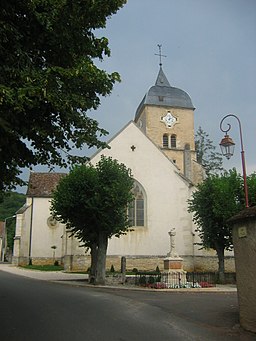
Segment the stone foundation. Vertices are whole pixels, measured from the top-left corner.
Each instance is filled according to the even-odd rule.
[[[218,271],[218,260],[217,256],[194,256],[196,257],[190,256],[181,256],[183,259],[183,264],[184,270],[188,271],[189,272],[214,272]],[[235,272],[235,261],[234,256],[226,256],[225,259],[225,272]]]
[[[71,255],[67,255],[63,257],[63,260],[64,270],[68,272],[87,271],[91,264],[91,257],[86,255],[77,255],[73,256]]]
[[[218,258],[215,256],[185,256],[181,255],[183,262],[183,270],[190,272],[216,272],[218,269]],[[131,271],[135,268],[141,271],[155,271],[157,266],[162,272],[164,269],[164,260],[167,256],[126,256],[126,267],[127,271]],[[121,265],[121,256],[107,256],[106,268],[110,269],[112,264],[116,271],[120,271]],[[225,257],[225,272],[235,272],[235,268],[234,257],[230,256]]]
[[[218,269],[218,259],[214,256],[181,256],[183,259],[183,270],[190,272],[216,272]],[[126,256],[126,267],[127,271],[131,271],[135,268],[140,271],[155,271],[157,266],[161,272],[164,270],[164,259],[167,256]],[[69,255],[57,260],[64,266],[65,271],[71,272],[80,271],[87,271],[90,266],[91,261],[90,259],[90,255],[85,255],[71,256]],[[106,265],[106,269],[110,270],[112,264],[116,272],[121,270],[121,261],[122,255],[118,256],[107,256]],[[225,257],[225,272],[235,272],[234,257],[230,256]],[[53,258],[32,258],[32,264],[37,265],[50,265],[54,264]],[[13,257],[12,263],[21,266],[30,264],[28,257]]]
[[[29,260],[28,257],[17,257],[13,256],[12,259],[12,264],[16,266],[24,266],[29,264]]]

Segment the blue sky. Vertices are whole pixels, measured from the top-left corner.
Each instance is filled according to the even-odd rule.
[[[159,57],[155,55],[158,51],[157,43],[162,45],[162,53],[168,57],[162,59],[163,69],[171,85],[182,89],[189,94],[195,107],[195,131],[200,124],[217,146],[224,134],[219,129],[220,120],[229,113],[233,113],[239,116],[242,126],[248,174],[256,170],[256,110],[255,106],[256,96],[256,0],[129,0],[124,7],[108,20],[106,29],[102,30],[97,34],[106,36],[109,40],[109,45],[111,49],[111,56],[97,65],[109,72],[117,71],[121,74],[122,82],[115,85],[112,95],[102,99],[101,107],[95,112],[88,113],[91,117],[96,118],[102,127],[109,131],[109,138],[119,131],[126,123],[134,118],[136,109],[146,92],[155,82],[159,69]],[[234,157],[224,164],[226,168],[236,167],[241,172],[240,150],[238,124],[233,118],[228,121],[232,126],[230,134],[236,143],[236,149]]]

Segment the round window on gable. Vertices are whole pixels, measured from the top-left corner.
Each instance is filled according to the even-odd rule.
[[[56,228],[58,226],[58,222],[53,216],[49,216],[51,217],[48,217],[47,222],[48,227],[52,228]]]

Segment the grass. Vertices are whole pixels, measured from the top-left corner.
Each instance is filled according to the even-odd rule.
[[[63,266],[57,265],[25,265],[27,266],[22,266],[22,268],[33,270],[46,271],[62,271],[64,269]]]

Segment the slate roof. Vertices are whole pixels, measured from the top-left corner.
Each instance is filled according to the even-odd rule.
[[[153,105],[170,107],[177,108],[186,108],[194,110],[195,109],[192,103],[190,96],[184,91],[178,88],[173,87],[169,84],[168,80],[165,75],[161,66],[154,86],[151,87],[142,100],[136,112],[135,117],[135,121],[137,120],[141,112],[142,108],[146,105]]]
[[[62,177],[66,175],[65,173],[45,173],[31,172],[30,175],[28,187],[27,192],[27,196],[32,197],[51,197],[53,191],[56,187]]]

